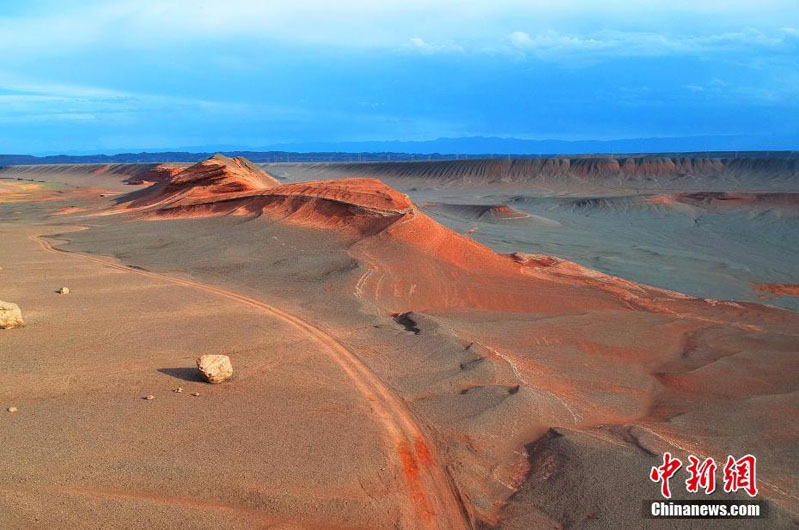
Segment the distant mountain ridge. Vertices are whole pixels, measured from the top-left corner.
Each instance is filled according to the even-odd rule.
[[[723,136],[702,136],[635,138],[606,140],[537,140],[507,137],[484,136],[445,138],[420,141],[313,142],[273,145],[270,149],[305,152],[322,152],[339,151],[355,153],[382,152],[427,154],[450,153],[462,155],[485,157],[506,155],[521,156],[540,156],[645,153],[683,153],[794,150],[799,146],[794,138],[768,137],[740,135]]]
[[[542,155],[532,154],[496,154],[492,153],[472,154],[444,153],[426,154],[407,152],[302,152],[280,151],[220,151],[219,153],[232,158],[243,157],[255,163],[304,162],[388,162],[435,161],[490,159],[520,159],[575,158],[575,155],[563,154]],[[44,156],[0,154],[0,166],[59,164],[111,164],[128,163],[151,164],[174,162],[181,163],[192,163],[205,160],[217,152],[203,152],[165,151],[159,152],[123,153],[111,155],[100,154],[94,155],[58,155]],[[622,159],[629,158],[719,158],[732,159],[747,158],[770,159],[799,159],[799,151],[688,151],[684,152],[629,152],[622,154],[612,154],[584,153],[585,157]]]
[[[404,153],[364,153],[322,152],[308,153],[281,151],[221,151],[196,152],[178,151],[127,153],[108,155],[103,154],[87,155],[54,155],[44,156],[5,154],[0,154],[0,166],[21,165],[66,164],[107,164],[128,163],[153,164],[169,162],[186,163],[200,162],[218,153],[231,158],[242,157],[257,163],[294,162],[345,162],[368,161],[372,162],[387,161],[436,160],[446,160],[458,158],[458,155],[423,155]]]
[[[416,141],[311,142],[278,144],[246,148],[233,145],[212,145],[190,146],[164,150],[149,149],[137,153],[128,151],[115,154],[96,154],[88,153],[39,156],[20,154],[0,155],[0,165],[99,163],[124,163],[199,162],[218,152],[230,157],[242,156],[256,163],[285,162],[362,162],[448,160],[486,158],[536,158],[570,156],[614,156],[618,158],[647,155],[673,157],[689,157],[736,158],[743,157],[772,158],[799,158],[799,146],[792,138],[747,136],[706,136],[601,140],[535,140],[506,137],[475,136]]]

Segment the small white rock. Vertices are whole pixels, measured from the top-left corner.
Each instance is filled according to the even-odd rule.
[[[17,411],[18,410],[17,407],[11,406],[12,407],[8,407],[7,411],[10,413],[13,413]]]
[[[145,400],[151,400],[155,399],[155,396],[153,395],[148,395],[142,398]]]
[[[61,294],[63,295],[71,293],[68,287],[61,287],[57,292],[59,293],[57,294]]]

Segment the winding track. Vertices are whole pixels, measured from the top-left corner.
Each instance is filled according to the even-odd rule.
[[[472,526],[448,475],[435,457],[422,431],[405,405],[358,357],[326,332],[301,318],[258,300],[218,287],[187,279],[125,266],[111,259],[83,253],[68,251],[54,247],[40,235],[34,235],[29,238],[40,245],[46,252],[65,254],[104,265],[111,268],[173,283],[217,295],[258,309],[292,326],[318,345],[348,375],[356,389],[368,400],[389,441],[393,444],[407,482],[408,492],[414,506],[414,517],[409,523],[409,528],[466,530]]]

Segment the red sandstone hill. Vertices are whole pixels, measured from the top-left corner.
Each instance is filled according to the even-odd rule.
[[[255,165],[242,157],[230,158],[217,154],[208,159],[182,170],[173,171],[169,168],[158,166],[152,170],[158,183],[135,197],[127,206],[138,208],[172,208],[191,203],[212,202],[230,194],[254,192],[271,188],[279,185],[278,181]]]
[[[535,312],[545,314],[591,307],[613,309],[634,307],[660,313],[703,311],[704,301],[609,276],[564,260],[538,256],[534,259],[519,255],[502,255],[481,244],[442,225],[426,215],[404,195],[376,179],[344,179],[295,183],[282,185],[246,161],[218,155],[176,174],[168,181],[150,188],[127,204],[128,208],[151,219],[230,215],[263,216],[314,229],[331,230],[350,241],[352,252],[362,258],[377,273],[367,275],[358,283],[357,294],[389,310],[396,311],[467,308],[511,312]],[[716,314],[728,313],[731,321],[749,310],[745,304],[715,309]]]
[[[230,215],[263,216],[314,229],[332,230],[351,242],[351,251],[370,264],[376,273],[362,278],[357,287],[358,295],[392,311],[466,308],[512,312],[539,312],[577,311],[586,306],[609,309],[637,307],[657,312],[672,312],[677,305],[683,311],[703,310],[688,297],[608,276],[563,260],[543,261],[498,254],[489,248],[440,224],[423,213],[404,195],[376,179],[344,179],[278,185],[264,173],[243,161],[217,156],[184,170],[169,181],[152,187],[129,203],[128,207],[150,219]]]
[[[279,185],[279,182],[254,164],[242,157],[230,158],[220,154],[216,154],[208,159],[198,163],[178,173],[166,182],[164,192],[168,194],[183,191],[190,191],[192,195],[198,197],[222,193],[244,192],[270,188]]]

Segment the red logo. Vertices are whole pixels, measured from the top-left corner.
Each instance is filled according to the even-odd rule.
[[[749,454],[736,460],[733,456],[729,455],[723,470],[723,491],[727,493],[734,493],[740,490],[745,491],[749,496],[754,497],[759,493],[756,484],[756,456]],[[717,464],[712,457],[703,460],[693,455],[688,455],[689,465],[685,468],[689,476],[685,481],[686,489],[689,493],[698,493],[701,489],[706,494],[712,494],[716,488],[716,476]],[[670,480],[684,464],[680,459],[672,456],[670,452],[665,452],[663,456],[663,463],[659,466],[651,467],[650,478],[653,482],[661,484],[661,495],[667,499],[671,498]]]
[[[711,494],[715,489],[716,485],[715,480],[716,464],[712,457],[705,459],[700,465],[700,460],[692,454],[688,456],[690,463],[686,469],[691,476],[686,480],[686,488],[688,492],[697,493],[700,488],[704,490],[705,494]]]
[[[724,491],[730,493],[743,489],[749,496],[754,497],[759,493],[756,484],[756,457],[749,454],[735,461],[733,456],[729,455],[723,471]]]
[[[671,495],[669,483],[670,478],[682,467],[682,462],[676,458],[672,458],[672,455],[667,451],[663,456],[663,464],[660,466],[651,468],[650,479],[654,482],[662,482],[661,487],[661,494],[666,498],[671,498]]]

